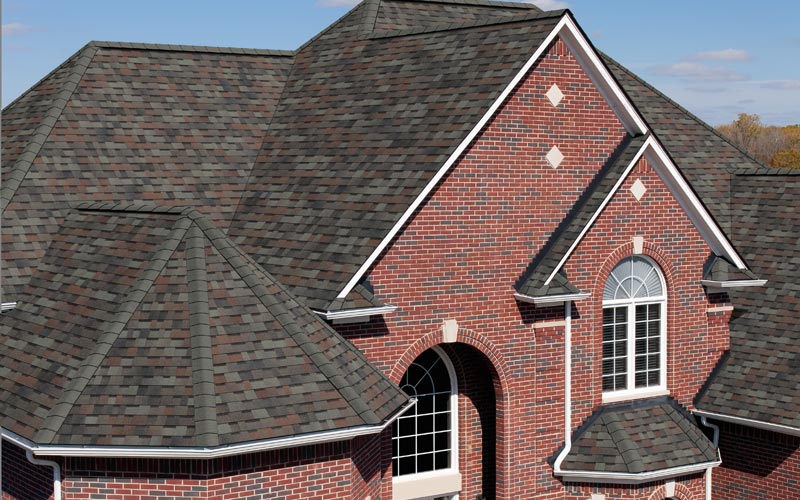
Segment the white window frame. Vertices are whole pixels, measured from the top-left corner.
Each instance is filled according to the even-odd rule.
[[[658,396],[670,394],[667,385],[667,326],[668,296],[666,282],[660,267],[654,260],[644,255],[633,255],[622,259],[613,267],[615,268],[621,262],[631,257],[640,258],[649,262],[653,267],[660,281],[662,294],[654,297],[602,300],[602,310],[627,306],[626,339],[626,390],[602,391],[602,400],[603,404]],[[658,385],[639,388],[635,388],[635,376],[636,306],[659,304],[660,308],[659,381]],[[601,366],[601,391],[602,389],[602,364]],[[611,279],[610,273],[606,280]]]
[[[458,500],[462,482],[459,470],[458,397],[458,383],[455,370],[449,357],[438,345],[430,348],[440,357],[446,368],[450,379],[451,390],[450,403],[450,468],[398,476],[394,476],[393,470],[393,500],[427,500],[442,497],[449,497],[453,500]]]

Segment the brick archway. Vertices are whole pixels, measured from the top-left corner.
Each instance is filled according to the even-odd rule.
[[[459,329],[455,342],[445,344],[441,328],[437,328],[415,341],[404,353],[394,365],[389,376],[392,381],[398,383],[412,362],[422,353],[435,346],[443,348],[450,356],[454,365],[459,366],[458,356],[450,355],[461,348],[466,348],[481,358],[490,371],[491,385],[494,391],[494,454],[495,495],[498,500],[510,498],[509,492],[512,481],[509,476],[510,466],[510,451],[507,445],[506,429],[508,428],[506,421],[510,414],[508,391],[508,381],[507,364],[494,344],[483,336],[471,330]],[[462,375],[473,366],[460,366]],[[464,458],[465,452],[463,445],[459,451],[459,456]],[[460,428],[459,435],[462,439],[464,434]],[[462,473],[464,461],[461,461]]]
[[[687,500],[697,500],[695,496],[688,487],[680,483],[674,483],[674,491],[671,496],[667,496],[667,489],[666,485],[658,487],[648,498],[648,500],[666,500],[670,499]]]

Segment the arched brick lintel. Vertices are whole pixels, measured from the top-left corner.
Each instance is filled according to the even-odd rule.
[[[667,497],[667,489],[666,485],[657,488],[648,498],[648,500],[663,500],[675,498],[679,500],[698,500],[697,498],[688,487],[680,483],[674,483],[674,493]]]

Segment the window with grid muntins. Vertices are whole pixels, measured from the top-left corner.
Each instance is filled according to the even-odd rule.
[[[453,395],[452,382],[445,361],[433,350],[428,350],[419,356],[411,365],[399,385],[408,395],[417,399],[417,404],[394,422],[393,445],[393,472],[396,477],[451,468],[451,451],[452,447],[451,428],[451,399]]]
[[[647,258],[636,256],[621,260],[614,269],[605,284],[603,298],[602,367],[602,386],[604,392],[632,391],[656,387],[663,387],[665,379],[664,368],[665,345],[664,328],[664,312],[666,304],[666,296],[663,278],[657,266]]]

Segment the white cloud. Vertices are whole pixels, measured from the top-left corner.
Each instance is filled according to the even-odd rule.
[[[316,3],[317,6],[322,7],[352,7],[358,4],[362,0],[318,0]]]
[[[728,49],[723,50],[699,52],[691,55],[686,60],[695,61],[703,61],[707,60],[720,61],[748,61],[752,60],[752,57],[746,50]]]
[[[10,23],[6,24],[2,24],[2,36],[9,36],[21,34],[30,31],[31,27],[20,23]]]
[[[570,6],[567,2],[560,0],[524,0],[524,3],[530,3],[535,5],[541,9],[545,11],[564,9],[568,8]]]
[[[800,90],[800,80],[778,80],[774,81],[767,81],[762,83],[761,86],[763,88],[777,90]]]
[[[661,76],[680,78],[685,81],[696,82],[721,82],[742,81],[750,79],[747,76],[728,68],[714,66],[710,66],[688,62],[681,62],[676,64],[666,65],[659,65],[649,68],[652,73]]]

